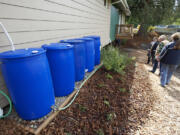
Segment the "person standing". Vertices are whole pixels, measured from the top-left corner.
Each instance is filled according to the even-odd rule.
[[[162,51],[163,47],[169,44],[170,42],[167,40],[165,40],[160,43],[159,44],[156,50],[155,56],[157,57],[155,58],[159,57],[160,52]],[[158,62],[159,66],[159,76],[161,72],[161,62]]]
[[[154,44],[158,41],[158,37],[154,37],[153,40],[149,45],[149,47],[147,51],[148,51],[147,54],[148,57],[147,64],[149,64],[152,58],[151,55],[151,49]],[[153,64],[153,59],[152,62]]]
[[[158,59],[156,60],[161,62],[161,74],[160,78],[161,86],[164,87],[166,86],[164,85],[168,85],[174,72],[180,63],[180,33],[176,33],[171,36],[173,40],[173,42],[172,42],[166,46],[164,46],[161,52],[157,58]]]
[[[153,43],[150,51],[151,53],[152,64],[154,64],[155,58],[155,51],[159,43],[158,38],[154,43],[154,45]]]
[[[156,51],[156,50],[158,46],[162,41],[166,40],[167,37],[165,35],[161,35],[158,39],[158,43],[157,41],[153,47],[152,45],[151,53],[152,51],[151,55],[153,55],[153,62],[154,60],[153,64],[153,68],[154,69],[150,70],[150,72],[155,73],[156,70],[158,66],[158,62],[155,57]],[[157,43],[157,44],[156,45],[156,43]]]

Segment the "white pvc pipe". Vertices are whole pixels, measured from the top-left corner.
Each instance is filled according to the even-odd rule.
[[[1,26],[9,41],[11,45],[12,51],[15,51],[15,47],[11,37],[10,36],[7,31],[4,25],[0,22],[0,26]]]

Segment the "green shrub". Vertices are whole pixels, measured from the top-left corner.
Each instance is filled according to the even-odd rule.
[[[119,51],[119,48],[116,48],[112,46],[111,46],[107,48],[102,50],[102,59],[104,67],[108,70],[111,70],[116,72],[120,74],[124,74],[124,71],[125,67],[133,61],[133,59],[128,57],[127,54],[124,54]]]

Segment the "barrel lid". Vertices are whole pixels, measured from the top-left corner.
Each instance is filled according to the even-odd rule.
[[[85,38],[89,38],[100,39],[100,36],[94,35],[90,35],[88,36],[84,36]]]
[[[77,38],[74,40],[82,40],[89,41],[93,41],[93,39],[91,38],[81,37],[83,38]]]
[[[70,49],[74,47],[68,43],[52,43],[49,45],[42,45],[43,48],[49,50],[59,50]]]
[[[69,41],[67,40],[72,40],[70,39],[63,39],[65,40],[60,40],[60,43],[63,43]]]
[[[84,41],[82,40],[78,40],[72,39],[70,40],[64,41],[64,43],[76,44],[79,43],[84,43]]]
[[[45,52],[45,50],[41,48],[29,48],[25,49],[18,49],[14,51],[5,51],[7,52],[0,53],[0,59],[9,59],[18,58],[29,57],[41,54]]]

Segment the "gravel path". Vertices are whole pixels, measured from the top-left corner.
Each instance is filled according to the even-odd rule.
[[[152,87],[153,92],[157,95],[158,99],[154,105],[153,109],[150,112],[149,117],[150,119],[136,132],[136,135],[142,134],[145,135],[180,135],[180,73],[176,72],[172,79],[171,83],[166,88],[162,88],[159,84],[159,77],[157,73],[155,74],[149,73],[149,77],[151,81]],[[146,70],[150,70],[152,68],[149,66],[145,65]]]
[[[157,99],[154,104],[153,108],[148,115],[149,115],[149,119],[145,122],[145,124],[139,127],[139,130],[131,134],[140,135],[180,135],[180,69],[178,69],[173,76],[171,81],[169,85],[165,88],[160,87],[160,81],[157,70],[155,74],[149,73],[149,77],[153,92]],[[146,55],[146,51],[138,49],[124,49],[125,51],[129,53],[129,55],[137,57],[137,59],[140,63],[144,63],[147,61],[145,61],[147,57]],[[151,70],[153,68],[149,65],[144,64],[144,66],[147,70]]]

